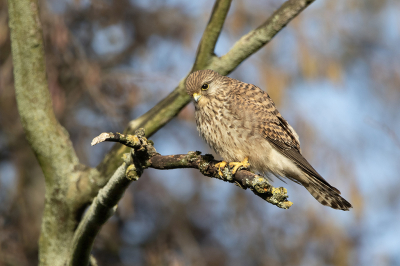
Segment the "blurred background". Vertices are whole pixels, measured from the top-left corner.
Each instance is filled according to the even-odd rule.
[[[97,238],[93,252],[101,265],[400,265],[400,144],[400,2],[393,0],[318,0],[296,18],[265,47],[239,66],[230,76],[257,85],[269,93],[283,115],[300,135],[303,152],[313,166],[353,204],[354,208],[349,212],[338,211],[322,206],[301,186],[276,180],[273,185],[286,187],[294,204],[290,210],[282,210],[235,186],[203,176],[194,170],[146,171],[140,180],[132,184],[119,205],[118,213],[108,221]],[[67,0],[40,0],[41,18],[46,49],[48,80],[55,112],[62,125],[68,130],[81,162],[95,168],[112,144],[104,143],[91,148],[91,139],[104,131],[121,132],[129,121],[143,114],[169,93],[189,71],[194,60],[197,46],[212,9],[213,1],[166,0],[162,1],[130,0],[109,1]],[[0,265],[36,265],[41,218],[44,202],[44,181],[42,172],[24,137],[16,107],[6,1],[0,0]],[[222,55],[244,34],[258,26],[285,1],[279,0],[234,0],[216,49],[217,55]],[[207,153],[213,153],[198,136],[194,121],[194,108],[191,103],[171,122],[152,137],[157,151],[163,154],[174,154],[197,150]]]

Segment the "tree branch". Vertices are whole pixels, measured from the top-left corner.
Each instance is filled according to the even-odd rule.
[[[154,148],[152,142],[147,140],[144,135],[144,131],[139,128],[134,136],[130,135],[126,136],[118,133],[103,133],[92,141],[92,145],[105,141],[110,141],[119,142],[132,148],[130,153],[124,154],[122,158],[124,162],[119,166],[105,186],[99,192],[76,230],[71,244],[69,265],[73,266],[88,265],[91,250],[96,236],[104,223],[114,214],[117,204],[122,197],[126,189],[133,180],[138,180],[143,172],[143,170],[149,166],[149,158],[159,155]]]
[[[215,58],[210,67],[217,69],[221,75],[226,75],[233,71],[238,65],[265,45],[295,17],[308,6],[316,0],[288,0],[277,10],[261,25],[256,29],[241,37],[228,52],[228,53],[219,58]]]
[[[231,4],[231,0],[216,0],[208,23],[198,47],[196,55],[196,59],[191,72],[201,69],[203,69],[208,66],[215,55],[214,52],[216,43],[218,39],[224,23]]]
[[[34,0],[8,0],[9,24],[11,31],[11,42],[14,72],[15,87],[18,110],[27,139],[39,163],[44,174],[46,185],[46,197],[39,243],[39,260],[41,265],[64,265],[68,250],[66,246],[72,238],[75,229],[77,224],[76,213],[80,207],[76,202],[81,197],[87,197],[86,202],[88,201],[87,194],[76,193],[77,197],[71,197],[76,186],[70,186],[73,181],[78,180],[84,166],[80,165],[67,131],[59,124],[54,114],[46,77],[46,71],[44,55],[44,50],[39,17],[38,3]]]
[[[224,168],[221,176],[216,165],[217,161],[210,154],[202,155],[198,151],[185,154],[163,156],[157,153],[152,142],[145,138],[143,128],[135,131],[136,135],[126,135],[118,133],[102,133],[91,142],[92,146],[105,141],[118,142],[131,148],[131,153],[126,153],[123,157],[124,163],[119,166],[106,185],[101,189],[75,232],[71,247],[71,259],[69,266],[88,265],[90,254],[95,238],[102,226],[116,210],[116,205],[123,195],[124,192],[132,180],[138,180],[145,169],[150,168],[164,170],[168,169],[189,168],[199,169],[203,175],[219,179],[227,182],[234,183],[242,189],[249,189],[255,194],[270,203],[282,209],[288,209],[293,203],[287,200],[288,197],[286,188],[275,188],[269,184],[268,180],[244,169],[239,169],[234,176],[228,167]]]
[[[126,135],[118,133],[104,133],[93,139],[92,144],[93,145],[106,141],[118,142],[132,148],[136,151],[149,151],[151,150],[151,154],[143,153],[141,155],[148,159],[140,161],[140,169],[151,168],[162,170],[184,168],[190,168],[199,169],[202,174],[206,176],[219,179],[227,182],[234,183],[243,189],[250,189],[258,196],[272,204],[283,209],[288,209],[292,204],[288,199],[286,188],[275,188],[269,184],[268,180],[247,170],[239,170],[233,175],[229,168],[225,167],[222,171],[222,175],[220,175],[218,167],[214,166],[220,161],[215,161],[211,154],[201,155],[201,152],[189,152],[188,154],[170,155],[163,156],[157,153],[151,143],[152,150],[147,146],[143,149],[142,144],[148,145],[148,141],[144,136],[144,130],[139,128],[136,135]]]
[[[229,7],[229,1],[217,1],[212,12],[209,24],[215,23],[219,30],[214,32],[206,28],[204,33],[192,71],[200,69],[212,69],[223,75],[227,75],[237,67],[242,62],[266,44],[283,28],[295,17],[315,0],[290,0],[286,2],[276,11],[261,25],[256,29],[241,38],[231,49],[228,53],[220,58],[213,56],[211,61],[204,66],[204,60],[198,57],[205,56],[201,53],[210,54],[211,47],[215,48],[215,43],[224,22],[220,20],[225,17]],[[124,133],[131,134],[138,128],[145,128],[148,138],[172,119],[190,102],[190,98],[186,93],[184,84],[186,77],[181,80],[176,88],[165,98],[145,114],[130,122]],[[117,144],[112,149],[105,157],[103,161],[97,166],[97,170],[102,173],[104,179],[108,177],[118,166],[118,158],[128,151],[126,147]]]
[[[206,176],[219,179],[227,182],[234,183],[242,189],[250,189],[252,192],[266,201],[283,209],[288,209],[293,203],[287,200],[287,191],[284,187],[276,188],[274,187],[263,177],[246,170],[239,170],[233,175],[230,169],[226,168],[222,171],[223,175],[219,175],[218,167],[214,165],[219,162],[215,160],[211,154],[201,155],[201,152],[189,152],[188,154],[170,155],[165,156],[159,155],[153,156],[149,161],[150,165],[148,167],[162,170],[184,168],[192,168],[199,169],[202,174]]]
[[[72,241],[71,254],[69,265],[74,266],[89,265],[89,260],[90,254],[95,238],[102,226],[115,212],[117,203],[120,200],[131,181],[139,178],[132,163],[131,155],[128,153],[123,156],[124,163],[118,168],[105,186],[101,189],[76,230]],[[132,177],[129,179],[126,177],[128,176]]]
[[[8,0],[10,21],[9,22],[11,30],[11,41],[13,61],[16,96],[20,118],[25,131],[26,137],[38,160],[42,168],[47,182],[58,182],[56,172],[63,170],[70,172],[70,168],[78,164],[78,160],[67,132],[58,122],[54,115],[51,98],[47,84],[44,51],[37,5],[36,1],[24,0],[18,1]]]
[[[70,266],[87,265],[89,260],[90,254],[95,238],[102,226],[115,211],[116,205],[123,195],[124,192],[132,180],[138,180],[146,168],[151,168],[163,170],[169,169],[188,168],[192,168],[199,169],[203,175],[219,179],[227,182],[234,183],[242,189],[249,189],[255,194],[270,203],[282,209],[288,209],[293,203],[287,200],[288,197],[286,188],[275,188],[269,184],[268,180],[244,169],[239,169],[234,176],[228,167],[223,168],[221,176],[216,165],[217,161],[210,154],[202,155],[198,151],[185,154],[163,156],[157,153],[153,145],[152,141],[147,140],[144,135],[144,129],[140,129],[135,132],[137,135],[126,135],[118,133],[102,133],[91,142],[92,146],[105,141],[118,142],[131,148],[131,153],[126,153],[123,157],[124,163],[120,165],[105,186],[101,189],[76,230],[72,241]]]

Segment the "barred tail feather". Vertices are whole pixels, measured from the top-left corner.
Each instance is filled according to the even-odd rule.
[[[323,205],[328,206],[334,209],[348,211],[353,206],[349,202],[339,195],[340,191],[334,187],[324,182],[317,178],[312,176],[308,176],[308,184],[303,183],[303,185],[309,192],[313,197]]]

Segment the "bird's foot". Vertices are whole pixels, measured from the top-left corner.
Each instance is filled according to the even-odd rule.
[[[225,168],[227,164],[227,162],[223,161],[221,162],[220,162],[216,164],[215,163],[215,167],[219,168],[218,169],[218,172],[220,176],[223,176],[223,174],[221,170],[221,168]]]
[[[243,161],[241,162],[231,162],[229,163],[229,167],[232,168],[233,166],[232,173],[233,174],[235,174],[240,167],[245,168],[249,168],[250,166],[249,162],[248,161],[248,157],[245,157]]]

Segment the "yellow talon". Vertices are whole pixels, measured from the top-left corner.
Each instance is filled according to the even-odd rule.
[[[227,162],[223,161],[221,162],[220,162],[216,164],[215,163],[215,167],[218,167],[218,172],[220,176],[223,176],[223,173],[221,172],[221,168],[225,168],[225,167],[227,164]]]
[[[233,167],[232,172],[232,174],[235,174],[240,167],[247,168],[251,167],[250,166],[250,164],[248,162],[248,157],[245,157],[243,161],[241,162],[231,162],[229,163],[229,167]]]

